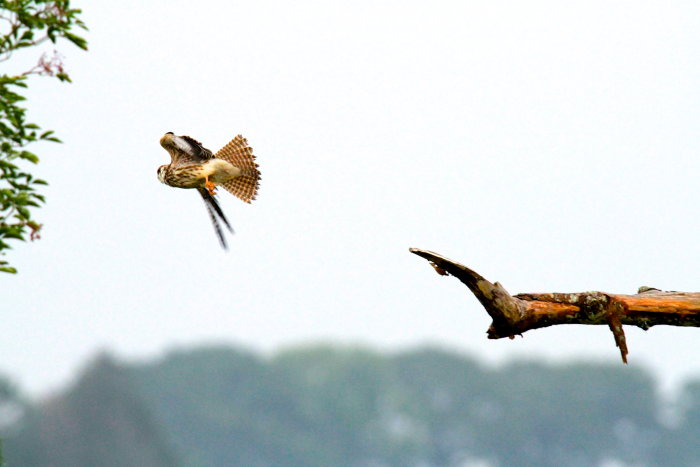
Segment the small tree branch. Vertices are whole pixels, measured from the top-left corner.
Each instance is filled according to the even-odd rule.
[[[636,295],[609,294],[597,291],[573,293],[533,293],[511,296],[501,284],[490,282],[474,271],[463,265],[431,251],[411,248],[411,252],[428,260],[440,275],[454,275],[471,290],[492,318],[492,323],[487,332],[488,339],[496,339],[506,337],[512,338],[529,330],[562,324],[608,325],[620,350],[623,362],[627,362],[626,358],[628,351],[622,325],[633,325],[646,330],[655,325],[666,325],[700,327],[700,293],[666,292],[643,286]]]

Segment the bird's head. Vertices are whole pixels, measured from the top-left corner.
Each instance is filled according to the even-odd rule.
[[[158,168],[157,173],[157,174],[159,181],[165,184],[165,180],[166,172],[168,166],[167,165],[163,165]]]

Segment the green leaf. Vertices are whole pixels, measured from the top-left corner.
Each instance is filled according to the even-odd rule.
[[[34,154],[27,151],[22,151],[18,156],[22,159],[27,160],[35,164],[39,162],[39,157]]]
[[[8,273],[15,274],[17,273],[17,269],[13,267],[0,267],[0,272],[4,272]]]
[[[22,220],[26,220],[30,219],[31,215],[29,210],[26,208],[22,206],[17,206],[17,211],[21,217]]]
[[[66,38],[67,39],[80,48],[84,50],[87,50],[87,41],[83,38],[68,32],[64,34]]]
[[[10,238],[15,239],[22,241],[24,241],[24,239],[21,233],[22,232],[10,231],[9,231],[4,234],[5,239],[6,238]]]

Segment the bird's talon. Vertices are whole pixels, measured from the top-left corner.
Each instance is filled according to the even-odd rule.
[[[216,185],[211,182],[207,181],[205,184],[205,186],[207,189],[210,195],[214,196],[215,194],[216,196]]]

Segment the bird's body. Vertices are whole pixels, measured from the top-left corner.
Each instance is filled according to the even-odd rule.
[[[162,182],[170,186],[180,188],[205,188],[207,180],[216,185],[222,184],[240,175],[241,171],[239,168],[224,160],[212,158],[208,161],[176,167],[166,166]]]
[[[196,188],[204,200],[222,245],[226,249],[226,242],[218,222],[217,216],[233,231],[219,206],[215,196],[215,186],[222,186],[231,193],[249,204],[255,198],[259,185],[260,175],[252,149],[247,145],[247,141],[240,134],[215,154],[202,146],[199,142],[188,136],[177,136],[168,131],[161,139],[159,144],[171,154],[171,163],[158,168],[158,177],[161,182],[172,187],[188,189]]]

